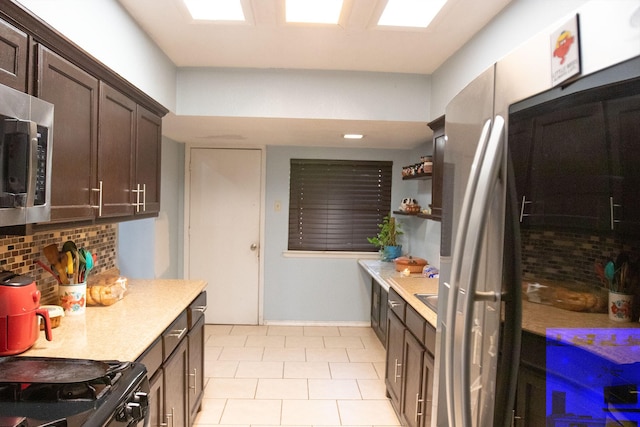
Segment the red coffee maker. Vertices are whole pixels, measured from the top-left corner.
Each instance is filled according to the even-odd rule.
[[[19,354],[29,349],[38,339],[39,332],[38,315],[44,319],[46,339],[50,341],[52,336],[49,316],[47,309],[40,309],[40,293],[37,289],[35,282],[30,276],[18,275],[8,271],[0,271],[0,356]]]

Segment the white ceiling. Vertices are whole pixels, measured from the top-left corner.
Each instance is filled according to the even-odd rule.
[[[512,0],[449,0],[427,30],[376,28],[376,21],[387,0],[346,0],[339,26],[308,26],[284,23],[284,0],[243,0],[250,16],[248,24],[215,24],[193,21],[181,0],[118,0],[143,29],[178,67],[213,67],[359,71],[430,74],[505,7]],[[169,114],[163,122],[164,134],[178,141],[202,144],[287,145],[344,146],[345,142],[336,136],[353,131],[357,124],[367,136],[358,146],[371,147],[388,147],[391,140],[395,148],[410,148],[427,140],[430,132],[423,122],[357,122],[341,120],[319,120],[207,117],[185,117]]]

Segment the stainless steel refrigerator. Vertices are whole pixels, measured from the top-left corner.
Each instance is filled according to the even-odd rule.
[[[479,427],[512,425],[514,399],[520,351],[521,281],[519,227],[519,209],[515,194],[513,171],[509,163],[508,144],[509,108],[514,104],[552,89],[551,62],[553,52],[550,40],[555,29],[550,29],[533,38],[519,49],[493,65],[462,90],[448,105],[445,112],[445,153],[438,318],[435,365],[434,408],[433,427]],[[601,37],[607,37],[603,29],[632,25],[629,20],[640,4],[636,2],[631,8],[621,10],[619,15],[597,18],[601,5],[587,5],[580,11],[582,76],[609,66],[616,61],[602,52],[603,46],[590,46],[591,35],[599,32]],[[640,55],[640,45],[632,37],[625,46]],[[562,85],[558,85],[552,90],[563,90]],[[579,84],[566,90],[577,90]]]

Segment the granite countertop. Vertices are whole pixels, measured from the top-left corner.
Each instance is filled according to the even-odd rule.
[[[620,330],[631,328],[637,329],[640,335],[640,321],[622,323],[609,320],[608,315],[603,313],[597,313],[577,312],[565,310],[548,305],[534,303],[523,300],[522,329],[538,335],[545,336],[549,328],[557,329],[562,328],[570,329],[577,328],[587,329],[591,328],[612,329],[621,328]],[[421,274],[411,274],[407,280],[400,272],[395,271],[395,264],[390,262],[384,262],[377,260],[358,260],[359,264],[379,283],[387,290],[391,287],[395,290],[420,314],[433,326],[437,326],[437,317],[436,313],[415,297],[414,293],[437,293],[437,279],[424,278]]]
[[[143,353],[205,288],[206,282],[199,280],[129,280],[127,292],[122,300],[110,306],[87,307],[85,314],[64,316],[59,327],[52,329],[53,341],[47,341],[43,330],[32,348],[20,355],[27,356],[76,358],[85,359],[134,361]]]

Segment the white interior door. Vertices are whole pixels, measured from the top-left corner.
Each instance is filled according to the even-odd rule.
[[[207,281],[208,307],[205,321],[209,324],[259,324],[259,259],[261,175],[261,151],[253,149],[223,149],[191,148],[190,153],[189,248],[188,270],[190,279],[203,279]]]

